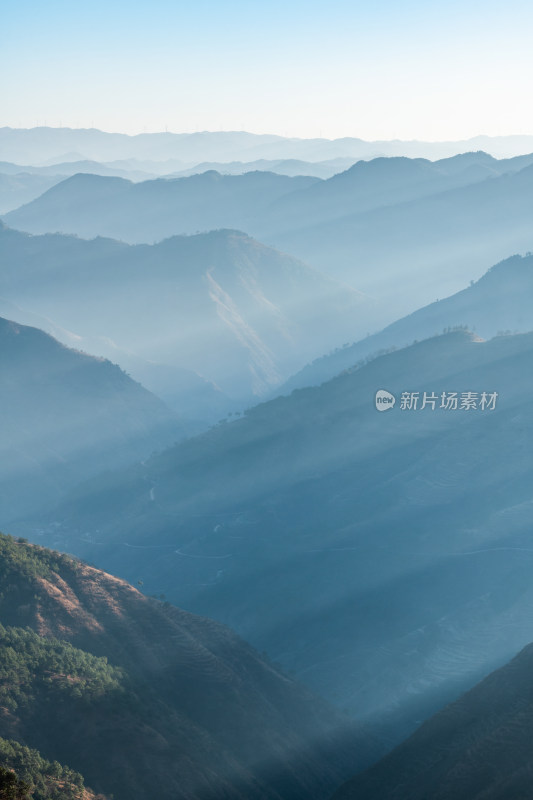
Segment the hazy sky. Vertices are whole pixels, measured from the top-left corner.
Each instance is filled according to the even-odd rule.
[[[0,126],[29,127],[39,124],[91,127],[130,133],[146,131],[242,130],[301,136],[384,138],[458,139],[481,134],[533,133],[533,49],[531,45],[533,6],[530,0],[486,1],[378,0],[371,2],[272,0],[266,2],[210,0],[171,1],[73,0],[3,0],[0,22]]]

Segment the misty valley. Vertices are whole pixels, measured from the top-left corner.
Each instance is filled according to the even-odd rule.
[[[3,127],[0,135],[0,800],[513,800],[533,798],[533,364],[533,137],[481,137],[473,141],[435,142],[304,139],[243,133],[113,135],[94,129]]]

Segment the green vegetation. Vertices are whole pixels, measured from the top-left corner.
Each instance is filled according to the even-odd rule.
[[[29,628],[4,627],[0,621],[0,705],[12,711],[20,707],[29,707],[36,699],[56,701],[61,698],[90,704],[103,697],[118,696],[124,693],[123,687],[124,671],[109,665],[106,657],[98,657],[53,638],[43,638]],[[70,557],[0,534],[0,602],[11,589],[15,590],[26,583],[32,584],[37,578],[49,578],[53,572],[57,573],[64,572],[66,568],[72,569],[76,564]]]
[[[64,567],[73,567],[76,563],[72,558],[38,546],[30,545],[23,539],[16,539],[11,536],[0,534],[0,582],[3,586],[6,579],[12,575],[17,574],[24,578],[33,579],[37,577],[49,578],[52,572],[58,573]]]
[[[273,800],[279,796],[310,800],[325,797],[349,773],[333,771],[325,792],[323,774],[329,775],[330,749],[309,747],[308,742],[330,732],[337,719],[282,676],[263,663],[254,651],[223,626],[170,608],[163,594],[156,603],[107,575],[22,540],[0,535],[0,587],[5,597],[0,601],[0,738],[0,764],[5,774],[6,791],[0,800],[103,800],[84,787],[80,774],[95,791],[124,800],[174,800],[204,796]],[[276,762],[276,787],[270,787],[270,778],[256,764]],[[352,765],[351,750],[343,758]]]
[[[98,657],[54,638],[43,638],[29,628],[9,627],[0,623],[0,707],[31,727],[40,717],[57,721],[68,708],[80,716],[88,706],[122,703],[127,694],[123,686],[126,673],[109,664],[106,657]],[[39,752],[11,739],[0,738],[0,800],[78,800],[85,795],[83,775],[56,761],[47,761]],[[78,563],[69,557],[28,543],[24,540],[0,534],[0,607],[9,595],[23,597],[36,590],[37,579],[50,579],[54,573],[74,572]]]
[[[27,800],[28,797],[29,787],[23,782],[19,780],[15,773],[0,766],[0,800]]]
[[[106,658],[98,658],[57,639],[44,639],[28,628],[4,627],[0,622],[0,705],[10,714],[17,713],[31,722],[36,711],[48,716],[53,707],[57,711],[65,702],[94,703],[103,697],[122,696],[122,671],[109,665]],[[37,750],[31,749],[16,741],[0,738],[0,800],[76,800],[84,795],[84,781],[80,774],[56,761],[51,762],[44,759]],[[36,580],[40,578],[48,579],[54,574],[76,566],[76,562],[69,557],[29,544],[24,540],[0,534],[0,602],[10,594],[19,595],[31,592]]]
[[[105,657],[97,657],[58,640],[42,638],[29,629],[5,628],[0,623],[0,705],[12,711],[30,706],[37,698],[41,701],[76,700],[88,705],[106,696],[121,694],[124,675],[121,669],[110,666]]]
[[[81,775],[68,767],[61,765],[57,761],[51,762],[42,758],[38,751],[25,747],[17,742],[0,738],[0,762],[3,766],[0,770],[0,800],[24,800],[31,796],[32,800],[74,800],[82,797],[84,788],[84,781]]]

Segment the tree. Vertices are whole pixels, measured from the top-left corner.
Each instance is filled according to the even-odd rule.
[[[0,800],[29,800],[30,795],[29,794],[30,787],[25,783],[17,778],[14,772],[7,770],[0,766]]]

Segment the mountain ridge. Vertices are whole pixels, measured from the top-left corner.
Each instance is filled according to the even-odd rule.
[[[348,156],[359,158],[383,155],[404,155],[435,158],[450,156],[466,150],[488,149],[494,156],[507,157],[533,151],[533,136],[478,136],[459,141],[427,142],[392,140],[367,141],[356,137],[342,137],[331,140],[320,138],[302,139],[288,138],[273,134],[255,134],[242,131],[229,132],[157,133],[126,134],[108,133],[94,129],[51,128],[45,126],[25,129],[0,127],[0,142],[6,159],[25,163],[61,157],[70,151],[76,151],[76,156],[105,161],[124,158],[153,158],[157,160],[178,157],[185,161],[228,160],[242,159],[243,155],[259,158],[302,158],[310,160]]]
[[[527,221],[527,213],[533,193],[533,166],[529,165],[517,172],[496,176],[455,189],[329,221],[279,235],[269,235],[265,240],[308,261],[314,266],[342,279],[379,299],[387,307],[392,307],[396,318],[432,301],[460,290],[468,280],[480,277],[490,264],[507,257],[509,253],[526,252],[532,250],[532,239]]]
[[[311,177],[290,177],[269,172],[251,172],[240,175],[224,175],[212,170],[187,177],[161,178],[135,183],[124,178],[79,173],[53,186],[43,195],[17,210],[4,215],[9,225],[34,233],[58,232],[67,234],[72,233],[88,238],[101,235],[126,241],[131,244],[155,243],[172,236],[224,228],[248,230],[250,220],[262,215],[267,207],[280,196],[301,187],[308,186],[319,179]]]
[[[177,233],[191,234],[199,230],[224,228],[244,230],[273,247],[304,260],[319,271],[376,299],[383,309],[382,321],[390,322],[435,299],[460,290],[470,278],[476,280],[491,263],[513,252],[531,251],[532,243],[527,214],[533,198],[533,166],[530,156],[499,162],[474,153],[464,157],[433,162],[420,159],[394,158],[359,161],[349,169],[326,180],[289,178],[261,172],[222,176],[209,172],[187,178],[130,184],[116,183],[117,179],[80,176],[57,185],[30,204],[4,216],[10,224],[36,233],[61,230],[87,236],[112,235],[130,242],[153,242]]]

